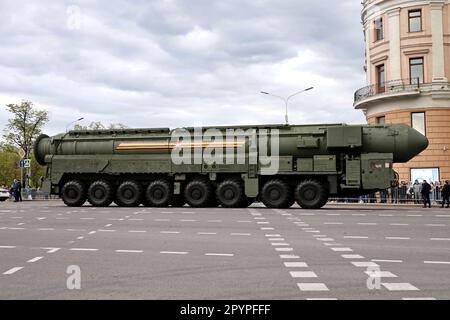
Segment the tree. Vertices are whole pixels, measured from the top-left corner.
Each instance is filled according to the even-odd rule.
[[[41,132],[42,128],[49,120],[47,111],[43,110],[39,110],[35,108],[32,102],[23,100],[21,104],[10,104],[6,105],[6,109],[12,114],[12,118],[9,119],[3,136],[7,144],[23,149],[28,157],[29,156],[34,141]]]
[[[92,122],[87,126],[83,126],[79,124],[76,124],[74,127],[75,130],[95,130],[114,129],[123,129],[128,127],[120,123],[111,123],[107,125],[102,124],[100,121],[96,121],[98,122]]]
[[[10,104],[6,105],[6,110],[12,114],[4,131],[4,137],[6,144],[9,148],[13,147],[25,150],[26,157],[30,157],[33,144],[38,135],[40,134],[43,127],[49,120],[47,111],[36,109],[32,102],[23,100],[20,104]],[[27,169],[27,177],[31,178],[31,169]],[[27,186],[31,185],[28,178],[25,184]],[[7,153],[11,154],[11,149],[9,149]]]

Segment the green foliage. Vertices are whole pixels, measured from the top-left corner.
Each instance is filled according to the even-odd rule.
[[[98,122],[92,122],[87,126],[83,126],[79,124],[77,124],[74,126],[74,130],[95,130],[114,129],[122,129],[127,128],[126,126],[120,123],[111,123],[107,125],[102,124],[100,121],[96,121]]]
[[[34,106],[32,102],[23,100],[21,104],[10,104],[6,105],[6,110],[12,114],[12,118],[9,119],[3,135],[6,143],[12,146],[23,149],[27,155],[29,155],[34,141],[41,132],[42,127],[48,122],[48,112],[44,110],[37,110]]]

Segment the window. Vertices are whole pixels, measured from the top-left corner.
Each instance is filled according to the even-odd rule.
[[[421,32],[422,30],[422,10],[413,10],[408,12],[409,16],[409,32]]]
[[[377,124],[384,125],[385,123],[385,116],[380,116],[382,117],[377,117],[376,122]]]
[[[375,37],[376,41],[379,41],[384,39],[384,29],[383,20],[384,19],[380,18],[376,20],[375,21],[375,33],[376,31]]]
[[[413,128],[424,135],[426,135],[426,126],[425,113],[423,112],[419,112],[421,113],[413,113],[411,114],[411,118],[412,128]]]
[[[377,66],[377,93],[384,93],[385,91],[385,66],[383,65],[379,65],[381,66]]]
[[[415,168],[411,169],[411,181],[416,181],[416,180],[420,183],[421,183],[425,180],[428,182],[435,182],[440,181],[440,169],[438,168]]]
[[[411,59],[410,60],[410,78],[411,84],[424,83],[424,59],[422,58],[413,58]]]

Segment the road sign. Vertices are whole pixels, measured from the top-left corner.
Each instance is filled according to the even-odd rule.
[[[23,159],[23,167],[26,168],[30,168],[31,166],[31,159]]]
[[[18,154],[21,160],[22,159],[24,158],[26,154],[24,150],[23,149],[19,149]]]

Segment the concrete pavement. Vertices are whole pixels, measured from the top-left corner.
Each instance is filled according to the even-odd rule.
[[[94,208],[87,206],[80,208],[68,208],[58,201],[32,201],[20,203],[0,203],[0,299],[298,299],[450,299],[450,210],[436,208],[424,210],[419,207],[390,207],[340,206],[330,205],[321,210],[302,210],[298,208],[283,210],[270,210],[257,205],[247,209],[143,208]],[[73,274],[69,266],[79,266],[81,290],[69,290],[67,283]]]

